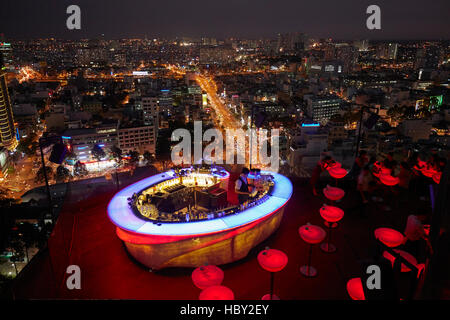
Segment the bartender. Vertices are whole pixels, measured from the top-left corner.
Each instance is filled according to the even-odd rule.
[[[249,169],[244,167],[239,177],[236,181],[235,186],[235,191],[238,195],[239,203],[241,205],[248,201],[249,197],[251,193],[249,189],[249,186],[253,186],[248,184],[247,178],[249,173]]]

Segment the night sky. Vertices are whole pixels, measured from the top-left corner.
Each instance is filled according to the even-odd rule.
[[[185,36],[202,37],[272,37],[281,32],[305,32],[312,37],[329,37],[337,39],[450,39],[450,0],[316,0],[312,1],[298,0],[166,0],[162,1],[150,0],[0,0],[0,31],[8,39],[51,37],[72,39],[81,38],[96,38],[103,34],[107,38],[136,37],[166,37]],[[366,27],[366,7],[374,3],[381,7],[381,30],[369,31]],[[81,30],[67,30],[66,25],[66,7],[72,3],[81,6]]]

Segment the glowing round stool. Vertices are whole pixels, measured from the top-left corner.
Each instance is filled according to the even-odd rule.
[[[207,288],[203,290],[202,291],[199,296],[199,300],[234,300],[234,294],[232,290],[227,287],[220,285],[218,286],[212,286]]]
[[[278,296],[274,295],[273,290],[274,292],[274,276],[275,272],[281,271],[286,265],[288,261],[287,255],[283,252],[279,250],[267,248],[259,253],[257,258],[260,265],[264,270],[269,271],[271,276],[270,285],[270,293],[263,296],[261,300],[279,300]]]
[[[346,288],[347,286],[347,291],[352,300],[365,300],[365,297],[363,288],[361,278],[351,278],[347,283]]]
[[[424,176],[430,178],[435,174],[438,172],[432,168],[426,168],[428,167],[424,168],[421,171]]]
[[[339,166],[337,166],[330,168],[328,171],[330,175],[331,176],[336,179],[340,179],[344,178],[347,174],[349,172],[343,168]]]
[[[300,267],[300,271],[304,276],[309,277],[313,277],[317,275],[317,272],[315,268],[311,266],[312,249],[313,245],[322,242],[326,236],[326,232],[320,227],[315,225],[307,224],[299,228],[299,233],[301,238],[306,242],[310,244],[308,259],[308,264],[304,266]]]
[[[325,221],[328,222],[328,226],[329,230],[328,235],[327,242],[320,245],[320,247],[323,251],[328,253],[332,253],[336,251],[336,246],[331,243],[331,236],[332,226],[335,222],[336,223],[342,219],[344,215],[344,211],[341,209],[337,207],[324,204],[319,210],[320,214]]]
[[[399,183],[399,179],[398,177],[394,177],[389,174],[381,174],[379,177],[380,180],[384,185],[389,186],[394,186],[398,184]]]
[[[220,285],[222,282],[224,277],[224,273],[219,267],[212,265],[207,265],[205,266],[201,266],[195,269],[192,274],[192,279],[195,286],[202,290],[208,287]]]
[[[404,242],[404,235],[396,230],[389,228],[378,228],[374,231],[375,237],[375,238],[382,242],[384,244],[389,247],[396,247],[400,245]]]
[[[344,196],[345,195],[345,191],[339,188],[327,185],[327,187],[323,189],[323,192],[325,196],[328,200],[335,201],[341,200]]]
[[[328,164],[327,165],[326,169],[329,170],[336,168],[337,168],[341,167],[341,163],[340,163],[336,161]]]

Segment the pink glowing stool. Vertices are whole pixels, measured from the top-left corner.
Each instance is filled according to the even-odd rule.
[[[347,291],[352,300],[365,300],[365,297],[362,283],[361,278],[351,278],[347,283],[346,288],[347,286]]]
[[[219,267],[212,265],[208,265],[204,266],[201,266],[195,269],[192,274],[192,279],[195,286],[202,290],[208,287],[220,285],[222,282],[224,277],[224,273]]]
[[[340,179],[345,177],[346,176],[348,172],[344,168],[340,167],[334,167],[328,170],[328,171],[330,175],[331,176],[336,179]]]
[[[232,290],[227,287],[220,285],[218,286],[212,286],[207,288],[203,290],[202,291],[199,296],[199,300],[234,300],[234,294]]]
[[[259,253],[257,258],[260,265],[263,269],[270,272],[270,293],[263,296],[261,300],[279,300],[278,296],[274,295],[273,290],[274,292],[274,276],[275,272],[278,272],[284,269],[288,261],[287,255],[283,252],[279,250],[267,248]]]
[[[344,190],[340,189],[341,188],[334,187],[327,185],[327,187],[323,189],[323,192],[325,196],[328,200],[335,201],[341,200],[344,196],[345,194]]]
[[[390,186],[394,186],[398,184],[399,183],[399,179],[398,177],[394,177],[389,174],[384,174],[382,173],[379,177],[380,181],[385,185]]]
[[[300,268],[300,272],[307,277],[313,277],[317,275],[317,272],[315,268],[311,266],[312,249],[313,245],[322,242],[326,236],[326,232],[320,227],[315,225],[307,224],[299,228],[299,233],[301,238],[306,242],[310,244],[308,259],[308,264]]]
[[[423,263],[418,265],[417,260],[414,256],[407,252],[402,250],[397,249],[393,249],[394,251],[400,255],[410,263],[415,266],[418,270],[417,277],[418,279],[420,276],[422,271],[424,270],[425,266]],[[387,251],[383,251],[383,257],[390,261],[393,267],[396,258]],[[409,272],[412,270],[404,264],[402,262],[401,267],[401,272]]]
[[[328,253],[332,253],[336,251],[336,247],[335,245],[331,243],[331,238],[332,224],[336,223],[342,219],[344,215],[344,211],[341,209],[337,207],[324,204],[319,210],[320,214],[325,221],[328,222],[328,226],[329,230],[328,235],[327,242],[320,245],[320,247],[323,251]]]
[[[396,247],[400,245],[404,242],[404,235],[396,230],[389,228],[378,228],[374,231],[375,237],[375,238],[382,242],[384,244],[389,247]]]

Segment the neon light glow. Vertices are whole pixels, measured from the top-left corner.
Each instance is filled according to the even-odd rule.
[[[396,230],[389,228],[379,228],[375,230],[374,235],[375,233],[375,238],[377,239],[389,247],[396,247],[403,243],[404,239],[404,235]]]
[[[269,172],[274,176],[275,184],[271,197],[260,205],[249,208],[238,214],[210,220],[181,223],[163,223],[159,226],[150,222],[144,220],[136,216],[129,207],[127,199],[135,193],[137,193],[149,186],[170,178],[174,178],[175,174],[172,170],[164,173],[158,174],[142,180],[125,188],[117,193],[110,202],[108,206],[108,213],[109,217],[114,224],[122,229],[140,234],[172,236],[195,235],[206,234],[214,232],[223,231],[250,223],[270,214],[284,206],[290,198],[292,194],[292,185],[289,179],[277,173]]]
[[[136,215],[129,203],[133,196],[151,188],[158,183],[168,183],[172,180],[178,179],[178,175],[172,170],[146,178],[131,185],[118,192],[112,199],[107,207],[109,219],[116,225],[116,234],[123,241],[128,252],[144,265],[157,269],[173,266],[178,267],[198,267],[206,264],[211,265],[220,265],[244,258],[253,247],[265,239],[278,228],[284,211],[284,207],[292,195],[292,185],[289,179],[277,173],[262,170],[261,174],[271,175],[273,184],[264,201],[255,203],[234,213],[209,219],[185,221],[150,221],[142,216]],[[229,172],[224,176],[218,177],[223,181],[228,180]],[[167,249],[161,251],[161,244]],[[187,175],[183,180],[187,179],[191,178]]]
[[[318,123],[306,124],[304,123],[303,122],[302,127],[318,127],[321,125]]]

